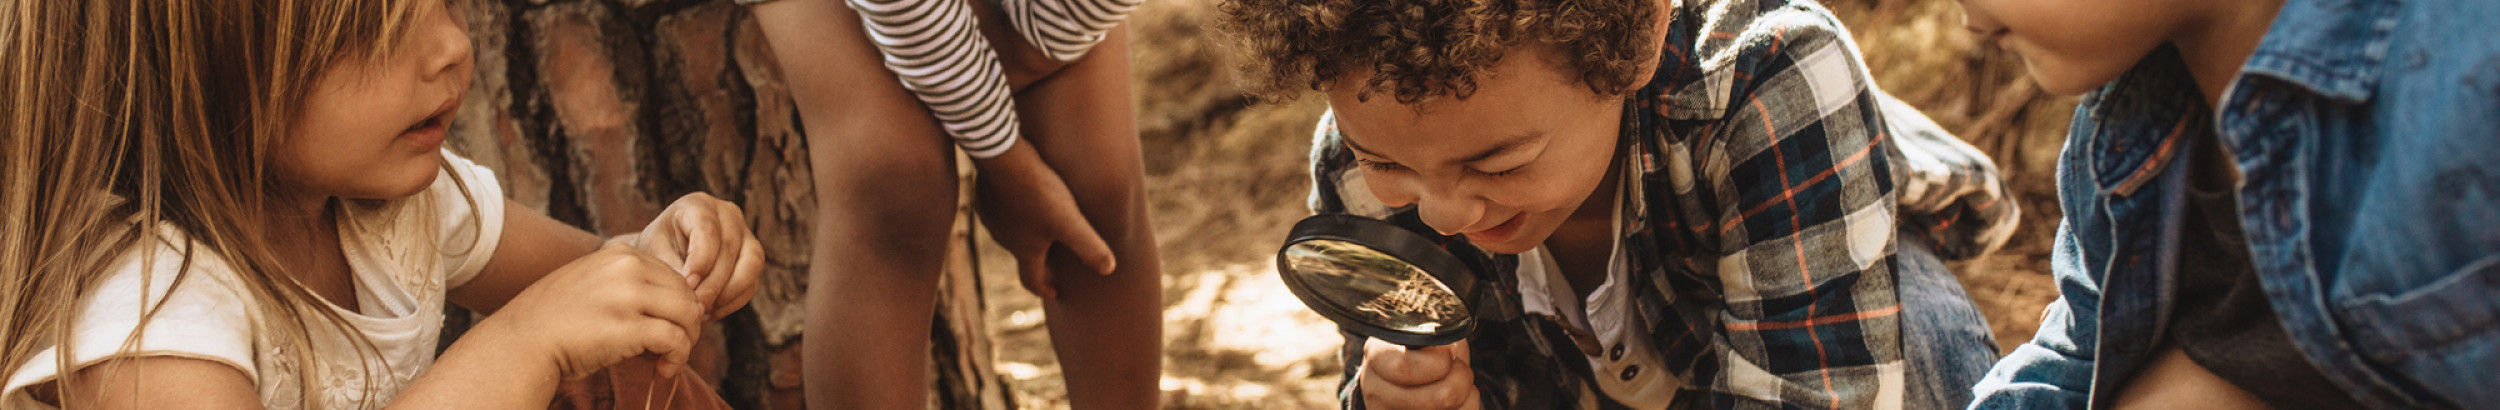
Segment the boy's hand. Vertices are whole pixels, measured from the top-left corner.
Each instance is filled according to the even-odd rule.
[[[765,261],[762,248],[745,222],[743,213],[737,205],[698,192],[681,197],[657,216],[633,242],[639,248],[666,262],[678,271],[693,290],[697,301],[708,307],[708,319],[717,320],[745,305],[755,293],[755,286]]]
[[[1481,399],[1474,384],[1468,342],[1462,341],[1453,344],[1413,349],[1375,339],[1367,340],[1359,382],[1366,408],[1386,410],[1429,409],[1481,409]]]
[[[564,380],[578,379],[623,360],[646,355],[659,355],[661,375],[672,375],[681,370],[700,331],[704,308],[694,300],[691,288],[670,267],[650,255],[621,244],[613,244],[558,268],[514,297],[508,304],[481,323],[472,334],[485,338],[500,338],[490,345],[522,347],[550,360]]]
[[[1056,300],[1057,294],[1046,262],[1053,245],[1065,246],[1084,264],[1107,276],[1116,269],[1116,259],[1109,247],[1081,212],[1065,183],[1041,158],[1028,141],[1018,140],[1007,151],[996,157],[975,162],[980,172],[976,196],[981,217],[997,242],[1016,258],[1021,282],[1028,289],[1046,300]]]

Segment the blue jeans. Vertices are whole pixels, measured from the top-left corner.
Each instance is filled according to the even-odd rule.
[[[1973,388],[1996,361],[1999,351],[1989,326],[1956,278],[1947,268],[1922,234],[1906,231],[1897,234],[1895,261],[1897,288],[1902,306],[1901,336],[1908,381],[1904,398],[1904,409],[1960,409],[1968,406],[1974,397]]]

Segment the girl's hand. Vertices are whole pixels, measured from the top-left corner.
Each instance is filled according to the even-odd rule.
[[[975,162],[981,174],[977,181],[979,211],[994,239],[1017,259],[1019,275],[1023,286],[1046,300],[1056,300],[1057,295],[1046,260],[1054,244],[1064,246],[1085,265],[1106,276],[1116,269],[1116,259],[1109,247],[1082,213],[1064,182],[1043,160],[1028,141],[1018,140],[1007,151],[996,157]]]
[[[1389,410],[1422,409],[1481,409],[1481,398],[1474,384],[1468,343],[1464,341],[1448,345],[1412,349],[1372,338],[1366,344],[1359,385],[1367,408]]]
[[[695,299],[708,308],[710,321],[722,318],[748,303],[755,293],[757,280],[765,261],[762,248],[747,225],[742,212],[737,205],[698,192],[681,197],[657,216],[633,242],[637,247],[674,267],[694,290]]]
[[[612,244],[559,268],[516,295],[502,309],[479,324],[476,334],[496,337],[491,345],[528,347],[539,357],[549,358],[564,380],[578,379],[623,360],[648,354],[661,356],[660,374],[673,375],[682,369],[694,341],[699,337],[704,316],[704,306],[696,302],[691,288],[665,262],[622,244]]]

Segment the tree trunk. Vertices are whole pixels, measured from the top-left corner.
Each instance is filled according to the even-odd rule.
[[[950,232],[950,243],[944,275],[939,285],[937,306],[931,335],[932,379],[932,409],[1002,410],[1014,407],[1005,381],[996,370],[986,319],[986,302],[978,267],[972,203],[974,189],[971,158],[958,155],[959,189],[956,220]]]
[[[741,205],[767,254],[766,268],[751,306],[716,324],[691,365],[736,409],[800,409],[801,358],[798,354],[815,201],[804,132],[772,54],[745,9],[724,0],[459,0],[476,49],[475,79],[452,127],[451,149],[494,171],[509,200],[604,236],[636,232],[670,202],[687,193],[704,192]],[[949,408],[1009,408],[1004,380],[996,376],[973,257],[968,206],[959,206],[956,248],[951,254],[932,337],[935,402]],[[471,317],[464,312],[447,325],[446,340],[456,337]]]

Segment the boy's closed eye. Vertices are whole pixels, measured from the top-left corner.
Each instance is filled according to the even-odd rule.
[[[1407,169],[1404,166],[1393,162],[1382,161],[1365,158],[1357,157],[1356,162],[1368,171],[1385,172],[1402,171]]]
[[[1517,174],[1522,169],[1526,167],[1524,165],[1497,171],[1483,171],[1472,168],[1469,169],[1470,172],[1481,176],[1492,177],[1500,177],[1511,176]]]
[[[1404,166],[1393,162],[1379,161],[1361,158],[1356,158],[1357,163],[1365,169],[1374,172],[1396,172],[1409,170]],[[1503,177],[1515,175],[1526,166],[1522,165],[1498,171],[1487,171],[1471,167],[1465,169],[1466,172],[1472,175],[1488,177]]]
[[[1525,169],[1541,156],[1545,143],[1544,132],[1530,132],[1506,139],[1488,148],[1454,162],[1461,165],[1461,171],[1469,176],[1501,177],[1514,175]],[[1369,171],[1384,172],[1411,171],[1410,167],[1387,159],[1382,155],[1358,145],[1349,138],[1340,140],[1343,146],[1356,153],[1355,158],[1358,165]]]

